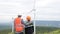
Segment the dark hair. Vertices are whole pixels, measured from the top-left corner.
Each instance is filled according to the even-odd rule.
[[[23,15],[18,15],[18,17],[21,17]]]

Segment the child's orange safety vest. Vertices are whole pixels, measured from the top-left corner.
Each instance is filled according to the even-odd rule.
[[[17,18],[14,20],[14,24],[15,30],[16,32],[20,32],[23,31],[24,28],[22,23],[21,18]]]

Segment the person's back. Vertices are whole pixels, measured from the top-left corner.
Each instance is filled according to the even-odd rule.
[[[19,15],[16,19],[15,17],[14,24],[15,32],[17,33],[21,33],[24,29],[24,27],[22,23],[21,17]]]

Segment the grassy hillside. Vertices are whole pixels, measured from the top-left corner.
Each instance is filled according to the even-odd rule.
[[[7,34],[12,31],[10,30],[12,29],[4,29],[6,30],[2,30],[1,29],[0,34]]]
[[[42,27],[37,26],[36,29],[36,34],[60,34],[60,28],[54,27],[44,27],[40,26]]]
[[[36,34],[60,34],[60,28],[54,27],[47,27],[39,26],[41,27],[37,26],[36,29]],[[14,34],[12,33],[11,33],[11,29],[7,29],[0,31],[0,34]]]

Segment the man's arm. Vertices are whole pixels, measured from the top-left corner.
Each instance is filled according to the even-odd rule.
[[[25,24],[25,23],[22,18],[22,21],[21,21],[24,26]]]

